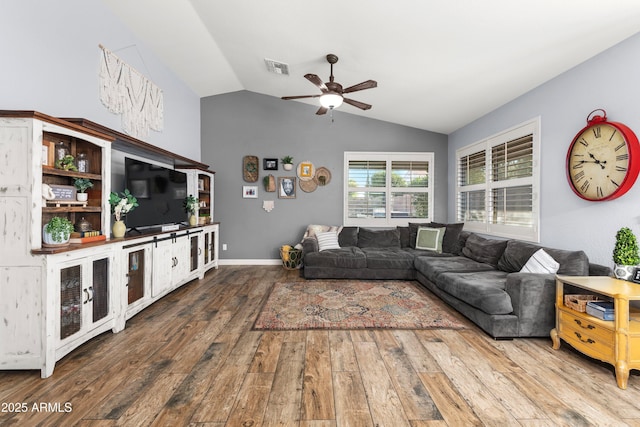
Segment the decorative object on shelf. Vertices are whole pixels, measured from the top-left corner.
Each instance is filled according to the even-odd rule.
[[[67,144],[63,141],[59,141],[54,143],[54,164],[57,167],[58,162],[61,162],[68,154],[69,156],[69,148]]]
[[[86,153],[78,153],[76,161],[78,172],[87,173],[89,172],[89,165]]]
[[[278,170],[278,159],[276,158],[264,158],[263,161],[263,169],[266,170]]]
[[[317,184],[315,180],[311,179],[306,181],[301,180],[299,181],[299,185],[300,189],[307,193],[308,193],[312,192],[316,190],[318,185]]]
[[[243,179],[247,182],[257,182],[259,174],[258,165],[258,156],[252,156],[248,155],[243,157]]]
[[[318,167],[315,173],[314,180],[319,186],[325,186],[329,184],[331,180],[331,172],[325,167]]]
[[[198,179],[198,191],[204,191],[205,189],[204,179]]]
[[[75,186],[70,185],[66,185],[50,184],[49,186],[54,196],[51,200],[56,202],[63,201],[65,202],[76,201],[77,197],[76,196],[77,191]]]
[[[275,204],[273,200],[264,200],[263,203],[263,209],[267,212],[271,212],[274,208]]]
[[[210,214],[202,213],[201,213],[198,218],[198,224],[201,225],[205,225],[210,223],[211,221],[211,219]]]
[[[243,186],[243,198],[257,198],[258,196],[258,187],[256,186]]]
[[[86,192],[88,189],[93,187],[93,183],[89,179],[85,178],[74,178],[74,186],[78,191],[76,195],[77,200],[85,202],[88,200],[88,195]]]
[[[113,225],[112,228],[113,237],[117,238],[124,237],[126,230],[126,226],[122,219],[125,215],[133,210],[139,205],[136,198],[132,195],[128,189],[126,189],[120,194],[113,192],[110,193],[109,202],[110,203],[112,212],[116,220]]]
[[[278,177],[278,197],[285,199],[292,199],[296,198],[296,177],[290,176],[286,177]]]
[[[159,132],[163,130],[163,93],[161,89],[136,70],[128,65],[112,52],[101,45],[99,46],[102,51],[99,75],[100,83],[100,99],[103,104],[110,112],[122,115],[122,125],[125,133],[141,139],[149,135],[149,129]]]
[[[55,199],[55,195],[50,185],[43,183],[42,186],[42,197],[45,202],[48,201]]]
[[[92,231],[92,226],[90,222],[88,221],[83,217],[80,220],[75,223],[73,228],[75,232],[83,233],[85,232]]]
[[[315,170],[313,164],[309,161],[303,161],[298,164],[297,171],[298,178],[302,181],[308,181],[312,180],[315,174]]]
[[[640,144],[637,137],[631,129],[621,123],[607,121],[606,112],[602,109],[596,109],[587,116],[587,126],[580,130],[571,143],[567,156],[566,163],[567,176],[571,187],[575,194],[588,201],[601,201],[612,200],[625,194],[634,184],[640,172]],[[602,115],[593,115],[602,111]]]
[[[73,232],[73,224],[67,218],[55,216],[43,227],[42,244],[43,247],[59,247],[68,245],[71,233]]]
[[[613,252],[613,260],[615,264],[614,273],[618,279],[629,280],[633,275],[635,268],[637,268],[640,263],[640,258],[638,245],[636,237],[632,231],[627,227],[623,227],[616,233],[616,241]]]
[[[78,170],[75,164],[74,163],[75,160],[73,156],[69,154],[67,154],[62,158],[58,160],[57,159],[54,166],[58,169],[69,171],[76,171]]]
[[[284,170],[289,171],[293,169],[293,157],[291,156],[285,156],[281,159],[282,165]]]
[[[184,199],[183,205],[185,212],[189,214],[189,225],[193,226],[197,225],[198,220],[195,214],[199,204],[199,200],[190,194]]]
[[[272,174],[266,175],[268,176],[263,177],[263,182],[264,188],[266,192],[274,192],[276,191],[276,187],[275,178]]]

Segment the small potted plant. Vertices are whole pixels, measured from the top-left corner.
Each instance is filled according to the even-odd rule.
[[[281,160],[281,161],[283,165],[283,169],[289,171],[293,169],[293,157],[291,156],[284,156]]]
[[[76,196],[78,201],[86,202],[88,199],[88,195],[86,192],[88,189],[93,187],[93,183],[89,179],[85,178],[75,178],[74,185],[78,191]]]
[[[109,202],[111,206],[112,213],[114,214],[116,220],[112,227],[113,238],[124,237],[126,230],[126,226],[122,220],[123,216],[130,212],[134,209],[139,206],[136,198],[132,195],[128,189],[126,189],[120,194],[113,192],[110,193]]]
[[[617,278],[627,280],[631,277],[635,269],[640,263],[640,258],[638,245],[636,237],[632,231],[627,227],[623,227],[616,233],[616,241],[613,253],[613,260],[615,264],[614,273]]]
[[[42,247],[52,247],[65,246],[69,244],[70,235],[73,230],[73,224],[67,218],[55,216],[43,227],[43,234]]]
[[[185,210],[189,215],[189,225],[194,226],[197,224],[197,218],[195,215],[198,206],[199,200],[190,194],[184,199],[183,206]]]
[[[74,163],[75,159],[72,155],[67,154],[63,157],[55,162],[55,166],[56,168],[68,171],[77,171],[77,168]]]

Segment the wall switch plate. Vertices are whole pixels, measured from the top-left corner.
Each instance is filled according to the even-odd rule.
[[[222,250],[225,251],[227,250],[227,245],[228,244],[224,243],[222,245]]]

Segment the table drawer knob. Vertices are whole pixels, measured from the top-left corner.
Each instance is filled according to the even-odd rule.
[[[574,320],[577,324],[579,326],[584,329],[590,329],[588,330],[595,329],[595,326],[588,324],[587,326],[583,326],[582,321],[578,319],[574,319]]]
[[[596,342],[590,338],[584,339],[583,339],[581,334],[577,332],[574,332],[577,337],[581,342],[590,344],[594,344]]]

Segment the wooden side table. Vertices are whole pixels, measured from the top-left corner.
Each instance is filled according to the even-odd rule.
[[[640,285],[626,281],[604,276],[556,276],[556,328],[551,331],[551,336],[553,343],[553,349],[558,350],[562,339],[576,349],[584,354],[615,366],[617,384],[619,388],[626,389],[630,369],[640,369],[640,312],[634,308],[630,309],[629,301],[640,301]],[[584,312],[580,312],[564,305],[565,283],[584,290],[589,294],[595,294],[614,300],[615,319],[611,321],[601,320]]]

